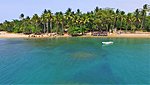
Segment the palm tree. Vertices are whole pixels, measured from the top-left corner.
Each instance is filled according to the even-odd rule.
[[[99,11],[99,7],[97,6],[94,11],[97,12]]]
[[[64,17],[62,12],[59,12],[60,21],[61,27],[61,34],[64,34]]]
[[[43,14],[41,16],[41,20],[43,27],[43,33],[47,32],[46,31],[46,21],[45,12],[48,12],[45,10]]]
[[[77,9],[77,10],[76,14],[79,15],[81,15],[83,13],[79,10],[81,9]]]
[[[91,30],[93,35],[94,27],[94,23],[93,23],[95,19],[94,14],[94,12],[92,10],[89,14],[87,13],[89,17],[89,25],[88,23],[90,30],[90,32]]]
[[[56,32],[58,35],[59,25],[60,21],[59,20],[60,17],[59,12],[56,12],[55,15],[56,27]]]
[[[71,8],[68,8],[67,11],[66,11],[64,16],[65,20],[64,22],[65,22],[67,28],[69,28],[74,27],[72,25],[74,24],[72,23],[73,21],[74,12],[72,12]]]
[[[148,6],[148,4],[145,4],[143,7],[142,14],[142,18],[141,29],[143,28],[144,30],[145,26],[145,20],[147,12]]]
[[[22,19],[24,19],[24,14],[22,13],[19,18]]]
[[[30,17],[28,16],[27,16],[24,21],[25,25],[25,27],[23,31],[24,33],[29,34],[31,33],[31,28],[30,23],[31,25],[30,21]]]
[[[49,33],[49,30],[50,30],[51,33],[52,27],[52,14],[50,10],[47,11],[46,9],[44,12],[44,15],[46,22],[47,33]],[[50,28],[51,29],[49,29],[49,28]]]
[[[139,28],[140,19],[139,16],[140,18],[140,13],[139,9],[136,9],[135,14],[136,19],[135,24],[136,28]]]
[[[70,8],[68,8],[65,14],[68,15],[72,12],[72,9]]]
[[[3,24],[5,30],[9,32],[13,32],[13,27],[11,26],[11,22],[10,22],[6,20],[5,21]]]
[[[52,13],[49,9],[48,12],[48,16],[50,23],[50,32],[52,32],[52,31],[53,25],[52,27],[53,17]]]
[[[115,11],[114,13],[113,9],[106,9],[105,13],[105,17],[104,21],[106,22],[106,28],[108,32],[109,30],[111,33],[113,28],[114,30],[114,25],[115,15]]]
[[[131,32],[135,32],[136,28],[135,21],[136,23],[136,18],[133,13],[128,13],[127,16],[126,20],[127,26],[126,27],[126,31],[127,33],[127,28],[131,28],[129,29],[133,31]]]
[[[120,32],[122,28],[122,23],[124,19],[124,16],[125,12],[123,11],[121,11],[120,24],[121,22],[120,27]]]
[[[31,20],[32,20],[32,23],[35,24],[35,29],[33,29],[31,30],[35,33],[39,33],[40,31],[38,28],[39,23],[38,25],[39,21],[39,16],[36,14],[34,14]]]
[[[24,16],[23,12],[22,15],[21,13],[19,17],[22,21],[22,26],[20,28],[22,31],[25,27]]]
[[[131,25],[132,20],[131,22],[132,13],[128,13],[127,16],[126,20],[127,26],[126,27],[126,31],[127,33],[127,29],[132,26]]]
[[[120,11],[118,10],[120,9],[117,9],[115,14],[114,27],[116,30],[117,28],[117,23]]]

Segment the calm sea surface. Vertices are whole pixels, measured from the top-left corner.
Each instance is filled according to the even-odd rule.
[[[0,84],[56,84],[150,84],[150,39],[139,39],[107,38],[61,38],[57,39],[0,39]],[[112,41],[115,43],[111,45],[102,45],[101,41]]]

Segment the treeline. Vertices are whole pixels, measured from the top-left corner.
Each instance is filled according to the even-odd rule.
[[[54,33],[54,32],[61,35],[66,31],[70,34],[72,35],[79,34],[77,33],[83,34],[86,32],[100,31],[104,31],[113,32],[114,29],[119,30],[124,30],[125,32],[129,31],[134,32],[138,30],[145,31],[150,31],[150,15],[146,14],[149,12],[149,5],[145,4],[141,10],[137,9],[132,13],[127,13],[127,14],[123,11],[118,10],[120,9],[115,10],[110,8],[102,8],[96,7],[93,11],[85,13],[82,13],[78,8],[76,12],[72,11],[69,7],[65,13],[59,12],[53,13],[49,10],[46,10],[46,8],[40,17],[39,15],[35,14],[31,17],[27,16],[26,18],[23,13],[19,16],[20,20],[6,21],[0,24],[0,31],[5,31],[19,33],[23,33],[28,34],[33,33],[37,34],[46,33]]]

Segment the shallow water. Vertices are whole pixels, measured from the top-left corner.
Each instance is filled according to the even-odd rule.
[[[111,38],[59,38],[57,39],[0,39],[0,84],[9,84],[11,83],[16,84],[150,84],[150,39],[143,39]],[[115,43],[111,45],[102,45],[101,42],[103,41],[112,41]]]

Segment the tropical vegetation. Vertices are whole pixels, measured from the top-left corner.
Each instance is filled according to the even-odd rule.
[[[4,31],[18,33],[30,34],[33,33],[37,34],[46,33],[56,33],[60,35],[63,35],[66,29],[70,35],[82,34],[82,35],[87,32],[102,31],[112,32],[115,30],[123,30],[124,32],[128,32],[128,31],[132,32],[139,31],[150,31],[150,14],[147,14],[150,12],[149,5],[147,4],[145,4],[142,9],[137,9],[132,13],[125,13],[124,11],[118,10],[120,9],[115,10],[111,8],[102,8],[96,7],[93,11],[85,13],[81,13],[83,12],[79,9],[75,12],[70,8],[69,7],[65,13],[61,12],[52,13],[50,10],[46,10],[46,8],[41,15],[35,14],[31,17],[27,16],[26,18],[25,15],[23,13],[19,16],[19,20],[16,19],[11,21],[6,21],[2,23],[0,23],[0,31]]]

